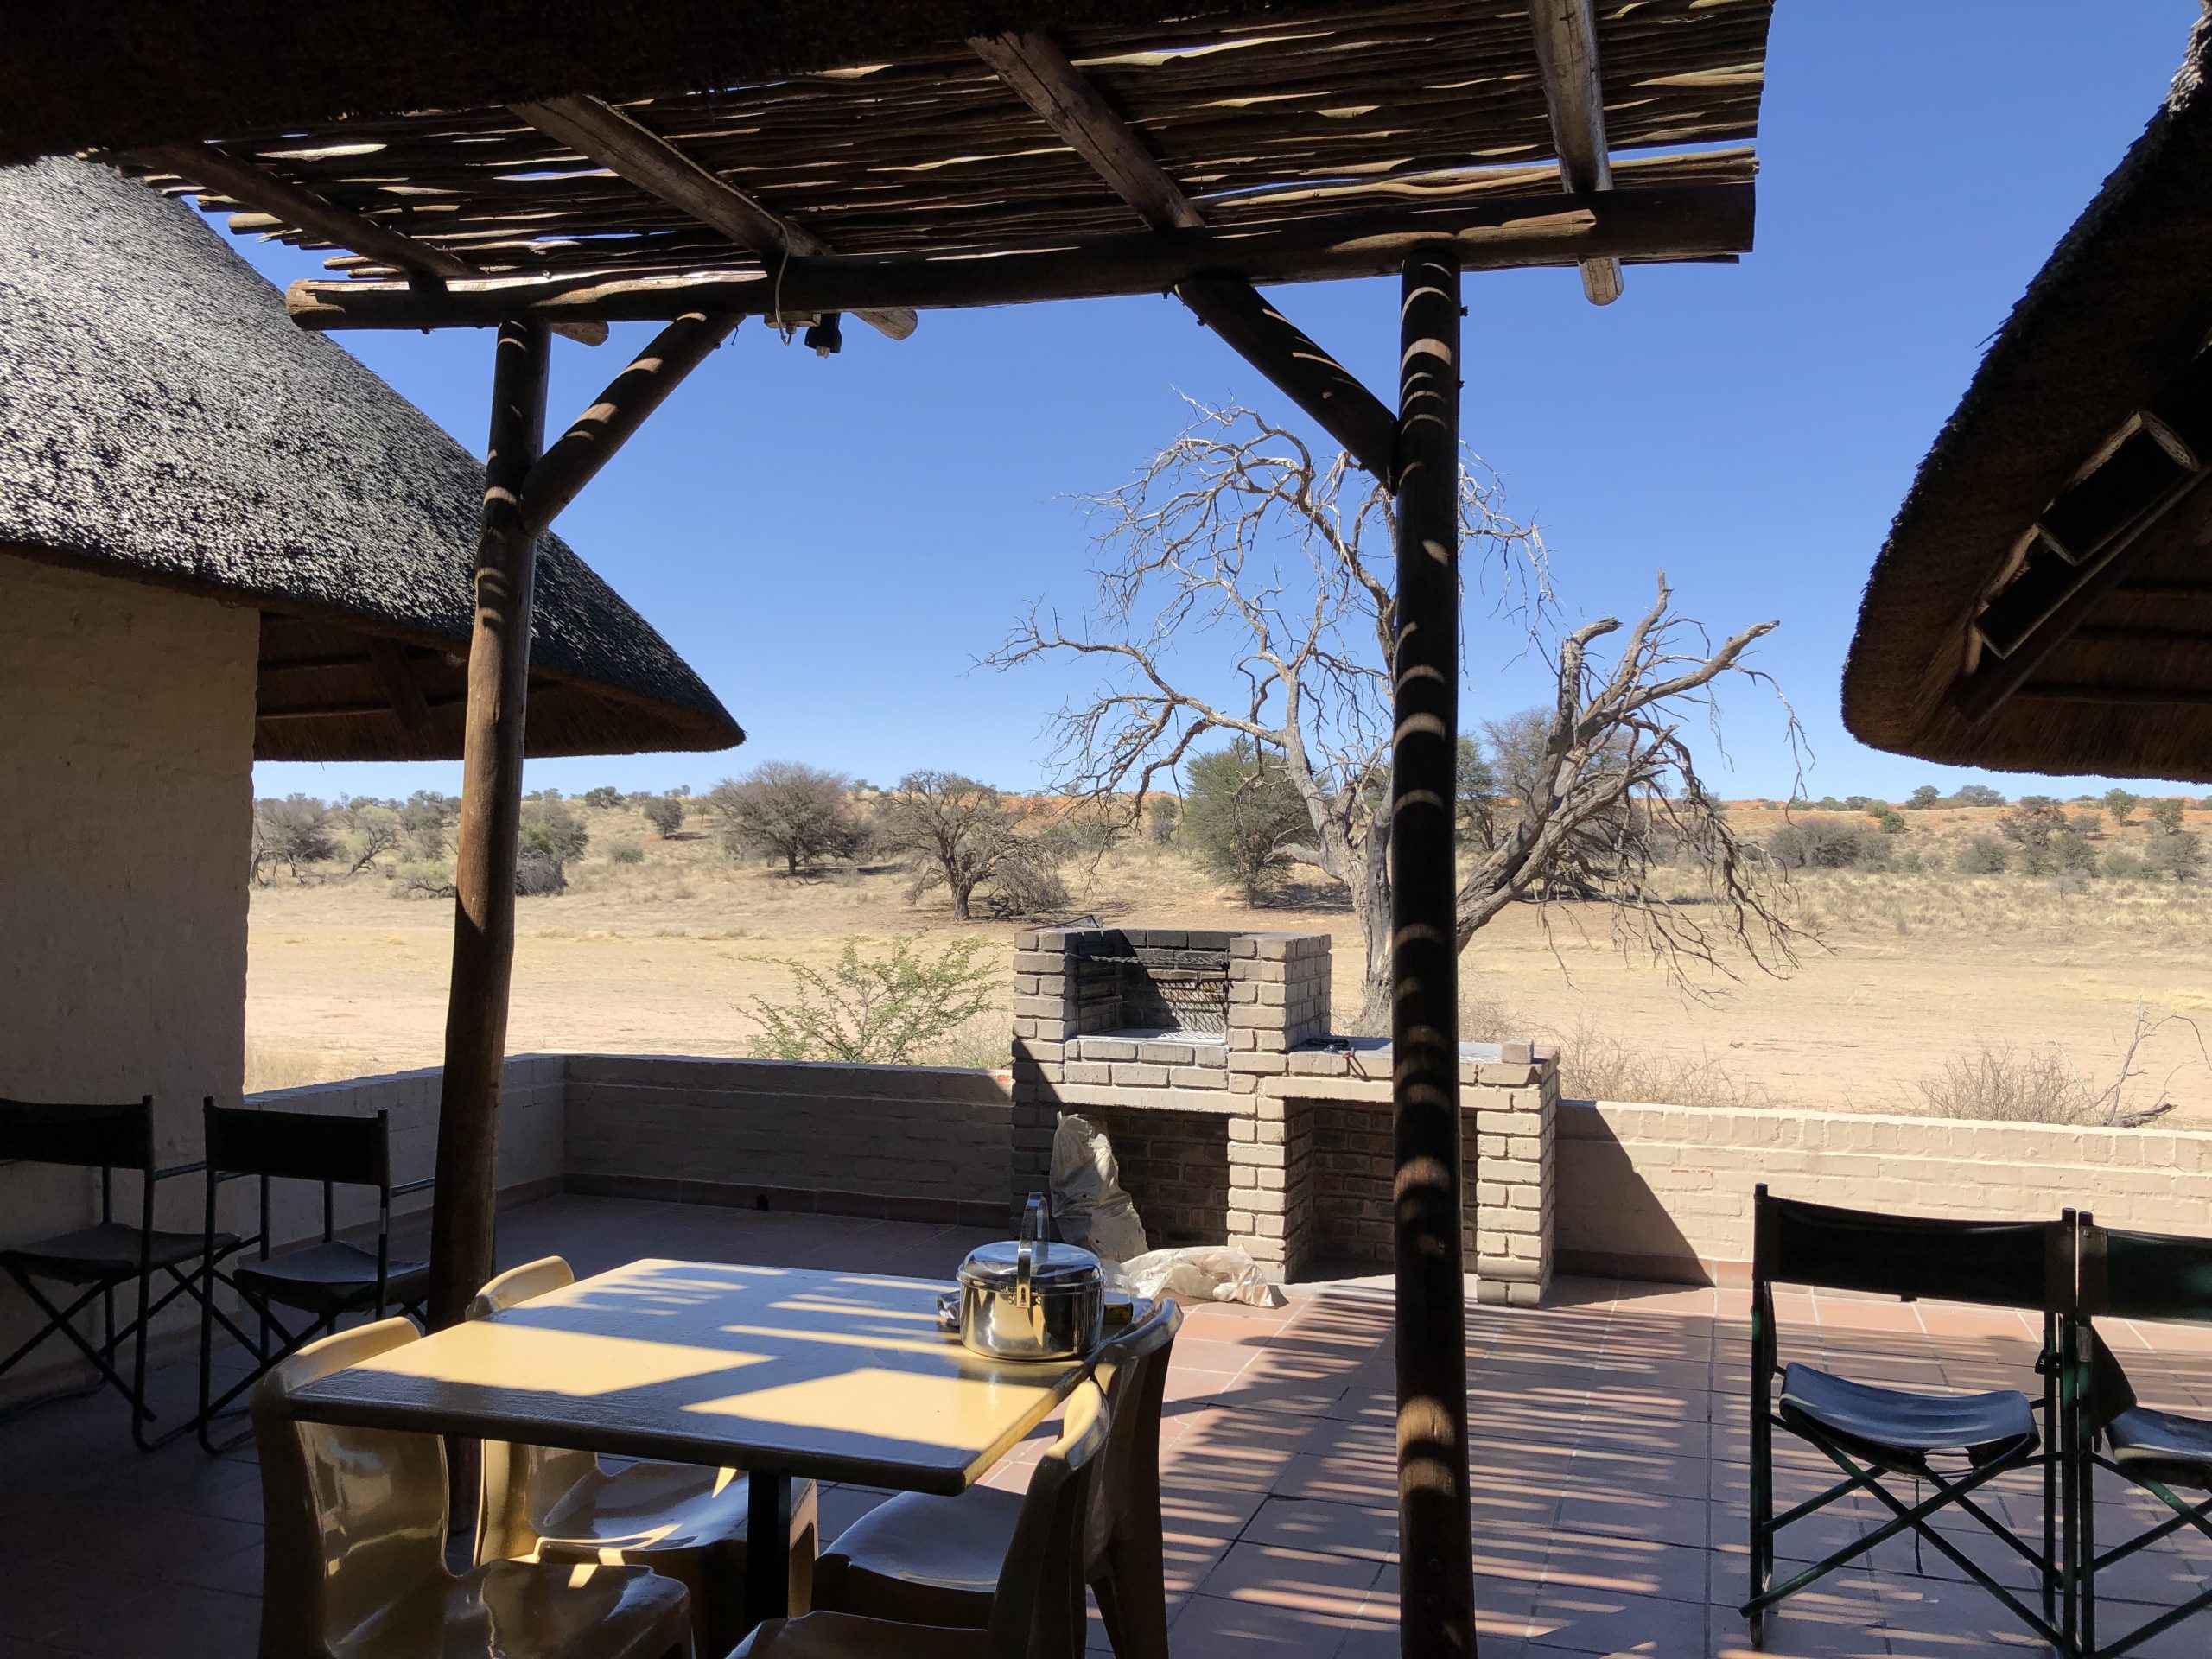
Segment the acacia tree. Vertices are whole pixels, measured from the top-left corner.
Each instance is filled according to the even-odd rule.
[[[1393,500],[1343,454],[1322,463],[1297,435],[1244,409],[1197,407],[1192,424],[1123,487],[1092,499],[1097,597],[1076,623],[1033,607],[989,661],[1001,669],[1044,658],[1074,658],[1103,671],[1097,690],[1058,714],[1054,756],[1062,788],[1141,810],[1155,781],[1173,772],[1210,733],[1243,739],[1280,764],[1305,808],[1311,836],[1284,852],[1344,884],[1366,947],[1361,1027],[1379,1030],[1389,1020],[1390,657],[1395,632]],[[1694,962],[1725,971],[1732,942],[1762,965],[1789,954],[1789,931],[1697,770],[1681,723],[1689,715],[1713,719],[1713,685],[1727,675],[1771,684],[1744,656],[1775,624],[1754,625],[1713,646],[1697,622],[1677,613],[1662,575],[1651,605],[1628,627],[1611,616],[1556,632],[1540,537],[1506,516],[1497,481],[1470,453],[1459,477],[1459,514],[1467,569],[1493,572],[1503,586],[1499,606],[1550,663],[1556,695],[1509,743],[1497,726],[1462,779],[1462,816],[1483,821],[1457,899],[1459,948],[1513,900],[1572,894],[1606,904],[1622,936],[1682,976]],[[1685,855],[1710,904],[1684,908],[1658,890],[1661,869]]]
[[[703,798],[706,809],[721,820],[726,837],[734,849],[782,858],[789,876],[826,861],[855,857],[865,841],[865,828],[853,810],[848,779],[840,773],[798,763],[772,761],[761,764],[741,780],[726,779]]]
[[[969,920],[971,900],[976,888],[1020,856],[1021,849],[1016,817],[997,789],[957,773],[926,769],[908,774],[877,804],[879,835],[884,847],[904,856],[912,874],[910,900],[938,886],[947,888],[956,920]]]

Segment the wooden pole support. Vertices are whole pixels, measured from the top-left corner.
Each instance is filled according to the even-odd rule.
[[[1458,1659],[1475,1653],[1467,1424],[1457,981],[1455,822],[1459,607],[1458,492],[1460,332],[1460,269],[1448,247],[1413,255],[1402,266],[1401,385],[1395,475],[1397,584],[1390,834],[1398,1494],[1402,1566],[1401,1651],[1410,1659]]]
[[[499,329],[481,525],[474,567],[474,618],[467,668],[463,788],[455,861],[456,909],[435,1167],[429,1313],[433,1329],[460,1322],[470,1299],[493,1271],[498,1118],[509,1002],[536,546],[519,514],[524,483],[543,448],[550,342],[543,321],[512,318]]]
[[[522,490],[520,513],[524,533],[532,537],[541,535],[683,379],[729,336],[741,320],[734,313],[690,312],[670,322],[530,469]]]

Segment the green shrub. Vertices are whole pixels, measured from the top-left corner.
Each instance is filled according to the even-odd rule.
[[[753,1052],[760,1058],[850,1063],[912,1064],[925,1047],[947,1040],[992,1007],[1000,980],[997,956],[988,940],[976,937],[954,939],[936,951],[923,949],[923,934],[894,938],[886,955],[862,957],[858,938],[845,939],[837,960],[827,972],[792,959],[759,958],[785,969],[792,977],[794,995],[785,1002],[752,999],[760,1028]]]
[[[2158,874],[2145,859],[2136,853],[2123,848],[2114,848],[2107,853],[2103,862],[2102,874],[2109,879],[2123,880],[2137,880],[2148,879]]]
[[[1765,844],[1768,857],[1777,868],[1791,870],[1810,869],[1882,868],[1889,857],[1881,833],[1872,826],[1829,817],[1807,817],[1789,822],[1769,836]]]
[[[2152,821],[2164,834],[2171,835],[2180,833],[2183,828],[2183,817],[2187,802],[2181,798],[2164,798],[2152,803],[2150,815]]]
[[[1972,837],[1960,853],[1958,861],[1960,871],[1970,874],[1996,874],[2004,873],[2011,865],[2011,850],[2004,841],[1995,836],[1982,835]]]
[[[1902,813],[1893,808],[1886,807],[1875,815],[1878,827],[1885,835],[1901,836],[1907,832],[1909,826]]]
[[[687,809],[683,800],[672,794],[649,799],[644,804],[644,815],[647,822],[662,838],[665,839],[675,834],[683,823]]]
[[[2096,850],[2084,832],[2070,827],[2053,833],[2047,847],[2056,873],[2067,875],[2093,876],[2098,872],[2099,861]]]
[[[2202,876],[2205,861],[2200,834],[2190,831],[2177,831],[2152,838],[2145,847],[2145,860],[2158,876],[2184,883],[2196,881]]]
[[[589,842],[589,835],[582,822],[556,796],[524,802],[519,829],[519,845],[524,851],[539,853],[559,865],[581,855]]]
[[[634,841],[619,840],[607,844],[606,851],[610,862],[618,865],[639,865],[644,861],[644,851]]]
[[[1290,862],[1283,849],[1312,836],[1312,820],[1286,769],[1270,757],[1257,754],[1249,741],[1240,736],[1228,747],[1193,758],[1188,766],[1182,827],[1200,862],[1214,874],[1239,884],[1248,899],[1256,899],[1271,876]]]
[[[613,787],[602,785],[585,791],[581,798],[585,804],[598,810],[611,810],[620,806],[622,798],[620,792]]]

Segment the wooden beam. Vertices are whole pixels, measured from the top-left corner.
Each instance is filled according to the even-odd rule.
[[[2017,700],[2060,702],[2135,707],[2160,706],[2189,708],[2212,707],[2212,687],[2165,687],[2145,684],[2035,682],[2021,686],[2013,695]]]
[[[513,111],[533,127],[648,194],[719,232],[737,245],[772,258],[817,257],[833,251],[819,237],[710,171],[628,115],[593,97],[574,96],[512,105]],[[918,324],[912,309],[890,307],[855,313],[893,340],[910,336]]]
[[[1363,467],[1384,480],[1389,478],[1396,418],[1387,407],[1247,282],[1232,276],[1211,274],[1187,278],[1173,292],[1217,334],[1317,422]],[[1204,216],[1128,125],[1048,37],[1030,32],[973,38],[969,46],[1154,231],[1201,228]]]
[[[691,312],[669,323],[611,384],[601,395],[531,467],[523,486],[519,513],[525,535],[541,534],[684,378],[727,339],[741,321],[735,314]]]
[[[1391,479],[1398,418],[1351,373],[1295,327],[1249,283],[1232,278],[1194,276],[1177,284],[1175,294],[1213,331],[1309,415],[1363,467],[1386,482]]]
[[[1033,33],[1010,33],[970,39],[969,47],[1154,229],[1197,229],[1205,224],[1201,213],[1117,112],[1047,36]]]
[[[422,689],[413,675],[405,644],[388,636],[372,635],[366,637],[367,654],[372,672],[404,729],[418,732],[428,726],[430,710]]]
[[[1401,1652],[1424,1659],[1475,1654],[1467,1415],[1457,939],[1456,788],[1460,590],[1459,576],[1459,270],[1448,248],[1408,257],[1402,272],[1402,347],[1395,539],[1397,583],[1389,844],[1390,860],[1397,1483],[1401,1567]]]
[[[2151,558],[2178,550],[2195,551],[2212,543],[2212,472],[2194,474],[2083,563],[2068,569],[2063,587],[2047,590],[2040,586],[2024,601],[2035,613],[2014,632],[2004,620],[2007,594],[1999,594],[1977,627],[1996,616],[2007,632],[2004,654],[1986,649],[1974,671],[1953,685],[1952,703],[1970,722],[1980,723],[2027,683],[2044,660],[2082,625],[2100,604]]]
[[[1448,245],[1466,270],[1571,264],[1589,257],[1689,261],[1731,257],[1750,248],[1756,207],[1749,184],[1664,187],[1583,197],[1553,196],[1312,217],[1271,229],[1154,232],[1103,237],[996,257],[826,256],[791,261],[781,273],[781,309],[793,315],[904,305],[922,310],[1166,292],[1192,276],[1236,276],[1251,283],[1290,283],[1383,274],[1421,246]],[[769,276],[751,274],[456,283],[429,294],[392,282],[304,280],[291,285],[287,302],[296,321],[312,329],[492,327],[524,312],[552,321],[668,321],[694,310],[764,315],[776,302]]]
[[[499,332],[481,525],[474,566],[474,619],[467,666],[463,786],[455,860],[456,909],[438,1129],[429,1300],[429,1323],[438,1329],[461,1321],[469,1300],[493,1271],[498,1122],[512,963],[515,894],[536,552],[519,513],[524,482],[543,447],[549,350],[545,323],[522,318],[505,323]]]
[[[1612,188],[1592,0],[1528,0],[1534,41],[1563,182],[1570,192],[1605,192]],[[1600,257],[1580,262],[1585,296],[1595,305],[1611,304],[1623,290],[1619,261]]]
[[[480,278],[486,273],[442,248],[416,239],[213,145],[161,146],[133,152],[131,159],[146,167],[181,177],[202,194],[212,191],[259,211],[273,219],[414,276],[435,279]],[[559,331],[586,345],[597,346],[608,337],[605,324],[579,320]]]

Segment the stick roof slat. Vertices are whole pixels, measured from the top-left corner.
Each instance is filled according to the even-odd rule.
[[[1408,0],[1326,7],[1308,0],[1198,1],[1178,18],[1099,7],[1049,35],[1210,223],[1246,231],[1285,226],[1320,202],[1332,212],[1414,206],[1462,193],[1548,194],[1555,188],[1554,143],[1525,0]],[[1111,235],[1128,227],[1128,209],[962,40],[920,42],[893,29],[882,60],[628,96],[612,87],[538,88],[514,101],[588,90],[719,181],[850,256],[1022,251],[1050,238]],[[698,234],[693,217],[536,129],[500,103],[289,122],[281,130],[223,133],[226,146],[359,217],[484,270],[561,276],[663,267],[748,272],[778,256]],[[1690,180],[1698,163],[1671,157],[1652,174],[1629,168],[1635,153],[1692,143],[1744,143],[1756,134],[1770,0],[1596,0],[1595,23],[1605,136],[1622,188]],[[309,226],[257,219],[252,228],[306,248],[330,248]],[[352,249],[335,269],[368,277],[392,268],[378,249]]]

